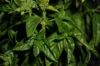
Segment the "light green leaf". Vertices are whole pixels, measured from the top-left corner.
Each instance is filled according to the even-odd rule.
[[[79,6],[79,4],[78,0],[76,0],[76,3],[75,4],[77,9]]]
[[[65,11],[63,9],[59,11],[61,12],[58,13],[58,17],[61,19],[63,19],[65,16]]]
[[[11,29],[8,31],[8,35],[9,39],[12,39],[10,40],[15,39],[16,33],[16,32]]]
[[[4,66],[17,66],[17,64],[18,60],[16,55],[14,55],[12,51],[8,51],[3,54],[5,55],[0,56],[1,59],[4,60]]]
[[[37,0],[38,4],[40,5],[42,9],[47,6],[49,5],[49,0]]]
[[[15,51],[22,51],[30,49],[32,47],[34,40],[35,39],[32,38],[28,39],[28,40],[24,42],[23,40],[19,42],[17,42],[13,49]]]
[[[85,2],[85,0],[80,0],[83,2]]]
[[[32,35],[32,33],[33,35],[37,27],[41,20],[41,18],[35,15],[36,16],[27,16],[26,21],[26,29],[27,37],[33,36]]]
[[[57,12],[59,12],[56,8],[51,5],[50,5],[45,9],[51,10]]]

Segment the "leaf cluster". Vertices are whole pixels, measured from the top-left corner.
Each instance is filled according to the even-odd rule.
[[[99,4],[96,8],[93,8],[91,3],[90,3],[86,0],[40,0],[2,0],[0,4],[0,66],[87,66],[90,60],[92,52],[95,56],[99,57],[99,54],[95,48],[100,42],[100,16],[99,11],[100,13],[100,8]]]

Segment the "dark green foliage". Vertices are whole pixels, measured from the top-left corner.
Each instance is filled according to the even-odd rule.
[[[92,5],[86,0],[40,0],[1,0],[0,5],[0,66],[87,66],[90,60],[91,56],[92,53],[99,58],[99,54],[95,48],[100,42],[100,14],[97,14],[100,12],[100,8],[99,4],[98,7],[94,8],[92,8]]]

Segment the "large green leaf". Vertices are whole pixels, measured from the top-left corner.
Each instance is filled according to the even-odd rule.
[[[33,36],[31,35],[34,34],[34,33],[36,29],[36,28],[40,22],[41,20],[42,19],[38,16],[37,15],[33,16],[27,16],[26,21],[26,29],[27,37]]]
[[[83,35],[79,29],[75,28],[74,33],[74,37],[85,46],[89,49],[93,49],[93,47],[90,47],[87,42],[84,35]]]
[[[92,19],[93,31],[93,43],[94,45],[98,45],[98,44],[100,41],[100,20],[99,22],[100,18],[100,15],[96,13],[94,13]]]
[[[75,27],[74,34],[74,38],[75,38],[83,45],[89,50],[90,50],[97,56],[99,56],[93,45],[91,45],[88,43],[87,42],[85,36],[80,32],[82,31],[80,31],[76,28]]]

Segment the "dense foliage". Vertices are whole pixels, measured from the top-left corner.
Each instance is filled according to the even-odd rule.
[[[98,14],[100,11],[100,7],[99,5],[94,8],[87,0],[0,0],[0,66],[87,66],[89,61],[90,61],[91,55],[92,53],[99,58],[99,54],[95,48],[99,43],[100,41],[100,14]]]

